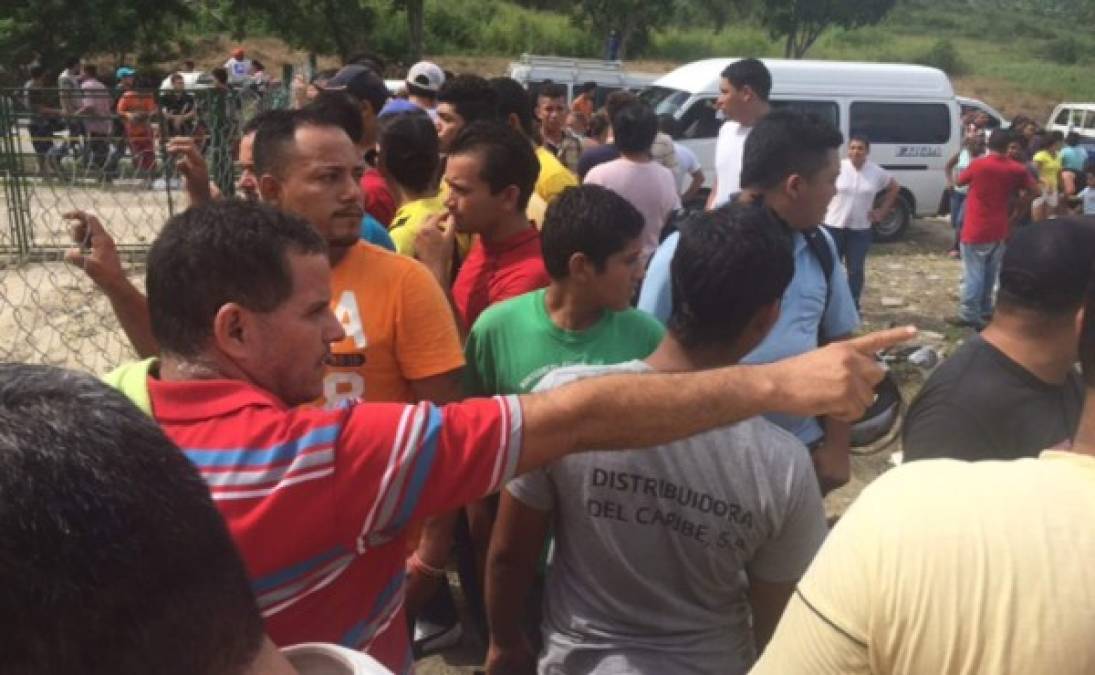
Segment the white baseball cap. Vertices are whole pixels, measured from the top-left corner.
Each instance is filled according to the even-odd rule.
[[[433,62],[425,61],[420,61],[412,66],[408,71],[406,79],[407,84],[427,91],[434,94],[438,92],[445,81],[445,75],[443,70]]]

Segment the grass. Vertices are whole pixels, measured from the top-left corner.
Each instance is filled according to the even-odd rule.
[[[1095,79],[1090,76],[1090,64],[1095,58],[1095,28],[1081,22],[1009,12],[970,12],[968,5],[958,0],[902,0],[881,25],[848,30],[828,29],[807,54],[807,58],[822,59],[922,63],[947,69],[959,93],[981,98],[1011,117],[1022,112],[1044,120],[1056,103],[1065,100],[1095,101]],[[598,57],[605,38],[562,13],[529,9],[505,0],[481,0],[475,3],[426,0],[426,53],[453,70],[500,74],[508,61],[523,52],[590,57]],[[637,70],[664,71],[679,63],[715,56],[782,56],[782,45],[758,26],[737,21],[721,30],[667,23],[652,30],[646,50],[637,57],[648,61],[629,64]],[[381,54],[403,55],[409,38],[404,14],[393,9],[391,0],[361,0],[374,8],[376,21],[369,32],[369,47]],[[280,63],[271,38],[247,39],[266,63]],[[217,47],[209,65],[224,59],[225,40],[206,40]],[[293,53],[290,62],[303,63],[303,53]],[[325,58],[320,64],[334,65],[334,59]]]

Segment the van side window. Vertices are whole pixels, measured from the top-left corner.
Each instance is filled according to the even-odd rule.
[[[945,104],[923,103],[853,102],[850,108],[850,135],[863,135],[873,143],[896,143],[943,144],[950,140],[951,134],[950,108]]]
[[[680,120],[679,127],[680,131],[679,138],[684,139],[695,139],[716,138],[724,120],[716,118],[715,99],[707,99],[693,103]]]
[[[840,129],[840,121],[839,108],[836,102],[811,100],[770,100],[773,109],[791,109],[797,112],[811,114],[828,121],[836,128]]]
[[[1069,112],[1070,112],[1068,108],[1062,108],[1054,120],[1054,124],[1064,126],[1069,126]]]
[[[1088,129],[1095,129],[1095,112],[1088,110],[1086,118],[1084,122],[1083,128]]]
[[[1069,124],[1070,127],[1084,127],[1085,110],[1081,109],[1074,109],[1072,112],[1071,120]],[[1091,118],[1091,115],[1087,116]]]

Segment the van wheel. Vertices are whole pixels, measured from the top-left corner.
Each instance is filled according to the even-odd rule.
[[[883,243],[896,241],[902,238],[913,217],[912,208],[907,198],[900,193],[896,200],[893,211],[885,221],[873,225],[874,241]]]

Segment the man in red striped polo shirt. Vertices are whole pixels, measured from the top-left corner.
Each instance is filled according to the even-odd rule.
[[[343,329],[330,308],[330,269],[324,240],[305,221],[265,205],[226,201],[193,208],[169,220],[149,253],[147,279],[151,327],[162,349],[158,368],[118,373],[113,379],[133,398],[144,396],[161,427],[200,470],[241,551],[271,637],[278,645],[322,640],[365,650],[397,673],[413,668],[403,608],[406,523],[450,510],[496,490],[514,476],[582,449],[653,446],[767,411],[856,418],[872,398],[871,387],[882,375],[869,353],[910,336],[902,329],[837,344],[787,362],[682,375],[642,375],[591,379],[541,395],[470,400],[446,406],[348,402],[333,411],[300,406],[319,397],[331,344],[343,338]]]

